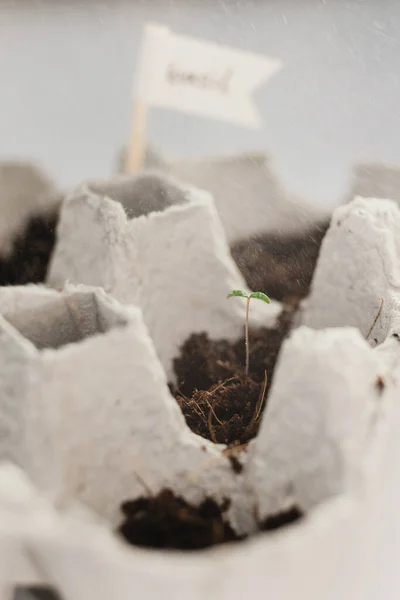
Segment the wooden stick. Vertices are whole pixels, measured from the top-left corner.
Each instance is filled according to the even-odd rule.
[[[144,162],[146,147],[147,135],[148,105],[144,102],[136,99],[134,105],[131,136],[128,148],[127,157],[125,165],[125,172],[128,174],[139,172],[143,166]]]

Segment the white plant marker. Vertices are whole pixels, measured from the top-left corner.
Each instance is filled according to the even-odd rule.
[[[101,286],[123,303],[133,303],[140,307],[158,354],[168,377],[173,378],[172,359],[178,355],[180,347],[192,333],[205,331],[214,339],[238,339],[243,331],[243,312],[239,303],[227,303],[226,296],[234,288],[246,289],[243,278],[231,256],[219,218],[209,194],[188,186],[181,186],[163,177],[149,174],[133,178],[120,178],[107,184],[88,185],[64,204],[61,214],[57,242],[49,272],[48,282],[55,287],[61,287],[68,281]],[[281,306],[274,302],[268,307],[255,304],[250,316],[251,325],[274,325]]]
[[[281,68],[281,61],[257,55],[251,53],[186,36],[172,33],[167,27],[149,23],[145,28],[143,41],[139,59],[133,125],[126,167],[126,173],[136,172],[141,169],[146,141],[146,120],[149,106],[158,106],[256,128],[261,126],[261,117],[251,98],[252,93]]]

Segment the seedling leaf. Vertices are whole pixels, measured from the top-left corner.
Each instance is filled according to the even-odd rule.
[[[253,298],[261,300],[268,304],[271,302],[270,298],[265,294],[261,292],[253,292],[250,296],[250,298]]]
[[[248,298],[248,295],[246,294],[241,290],[233,290],[228,294],[227,298],[234,297],[241,297]]]

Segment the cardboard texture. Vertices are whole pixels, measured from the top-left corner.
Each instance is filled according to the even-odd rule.
[[[160,359],[169,377],[173,377],[172,360],[191,333],[205,331],[213,338],[237,339],[242,334],[244,307],[240,302],[226,302],[227,294],[234,288],[247,289],[244,281],[230,254],[223,228],[209,193],[189,186],[184,186],[160,176],[150,174],[131,178],[122,177],[110,183],[86,185],[66,202],[62,210],[58,231],[58,240],[47,280],[53,287],[62,287],[66,281],[101,286],[121,302],[137,305],[141,310]],[[275,302],[268,306],[253,305],[250,317],[252,325],[273,324],[281,309]]]
[[[178,264],[189,281],[205,271],[201,297],[210,332],[216,337],[235,324],[236,314],[220,309],[219,296],[238,274],[231,265],[215,211],[208,199],[172,202],[128,220],[123,208],[107,197],[125,193],[127,182],[120,188],[87,188],[66,203],[61,221],[59,247],[53,263],[52,276],[58,283],[90,274],[112,292],[130,306],[124,306],[101,290],[68,284],[63,292],[33,286],[0,290],[0,408],[2,416],[0,486],[0,564],[7,565],[0,574],[3,585],[44,581],[57,589],[65,600],[152,598],[236,600],[265,593],[280,600],[372,600],[397,598],[399,581],[396,547],[399,538],[400,458],[398,390],[400,347],[397,274],[398,207],[393,203],[360,199],[337,210],[323,246],[310,298],[304,302],[297,327],[283,345],[259,435],[251,442],[243,474],[236,476],[230,468],[222,448],[191,434],[167,386],[169,360],[179,349],[179,336],[162,344],[178,319],[185,325],[176,327],[183,337],[201,325],[190,303],[179,302],[188,290],[180,287]],[[228,517],[237,531],[252,533],[258,520],[294,503],[307,512],[306,518],[273,534],[263,534],[236,545],[202,552],[163,554],[127,547],[112,534],[120,501],[143,494],[143,481],[153,494],[166,485],[194,503],[208,494],[219,500],[227,496],[232,502]],[[171,237],[176,227],[180,236],[191,231],[192,246],[176,248]],[[377,317],[377,296],[385,299],[381,314]],[[170,271],[165,275],[164,254],[169,256]],[[162,293],[152,304],[150,290]],[[280,306],[276,303],[269,318],[275,318]],[[84,237],[90,226],[94,234]]]

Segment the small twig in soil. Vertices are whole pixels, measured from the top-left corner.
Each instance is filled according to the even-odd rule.
[[[198,410],[198,413],[196,414],[201,414],[202,418],[203,417],[205,421],[207,418],[204,412],[198,403],[192,398],[191,400],[194,404]]]
[[[248,442],[245,442],[247,443],[233,445],[226,448],[222,451],[222,454],[226,456],[230,456],[232,455],[239,454],[243,451],[248,447]]]
[[[264,381],[262,390],[261,391],[260,398],[256,408],[256,410],[254,418],[254,422],[257,422],[261,412],[265,397],[266,390],[268,381],[268,376],[266,370],[265,372]]]
[[[213,427],[212,421],[213,413],[215,417],[215,414],[211,406],[210,405],[210,409],[208,417],[208,427],[211,439],[214,443],[217,443],[217,439]]]
[[[228,294],[227,298],[234,297],[241,297],[246,298],[245,328],[245,348],[246,352],[245,371],[245,376],[247,380],[249,373],[249,356],[250,354],[249,349],[249,312],[250,300],[253,298],[261,300],[268,304],[270,303],[270,299],[267,295],[262,292],[254,292],[250,294],[247,294],[241,290],[233,290]]]
[[[210,402],[205,397],[205,401],[206,401],[210,409],[208,416],[207,422],[210,435],[213,442],[217,443],[216,437],[212,422],[212,417],[214,417],[217,422],[223,427],[224,423],[218,418]],[[214,394],[217,390],[221,389],[225,389],[225,385],[230,382],[234,380],[239,378],[238,376],[234,376],[217,385],[218,386],[214,388],[205,392],[210,395]]]
[[[368,340],[379,318],[381,314],[383,308],[384,300],[383,298],[379,298],[379,299],[381,302],[380,307],[374,320],[366,337],[366,340]]]
[[[260,416],[261,412],[264,402],[265,396],[268,380],[267,372],[265,371],[264,381],[254,413],[253,417],[245,429],[244,436],[248,435],[247,434],[257,422]]]
[[[189,398],[182,392],[178,386],[175,389],[177,394],[183,398],[187,401],[189,401]]]
[[[217,360],[216,363],[219,366],[223,368],[228,370],[231,369],[231,364],[228,362],[227,361]]]
[[[221,421],[217,416],[210,402],[206,399],[205,399],[210,409],[210,413],[212,413],[212,414],[218,423],[222,426],[225,425]]]
[[[214,394],[216,391],[222,388],[224,389],[226,384],[236,379],[237,379],[241,378],[238,376],[234,376],[225,380],[221,383],[216,386],[216,387],[211,389],[207,391],[207,389],[205,392],[210,395]]]
[[[175,388],[177,393],[180,397],[182,397],[188,404],[189,402],[194,404],[198,410],[196,412],[203,417],[206,422],[207,418],[205,414],[198,403],[195,401],[193,397],[190,399],[182,392],[178,386]]]

